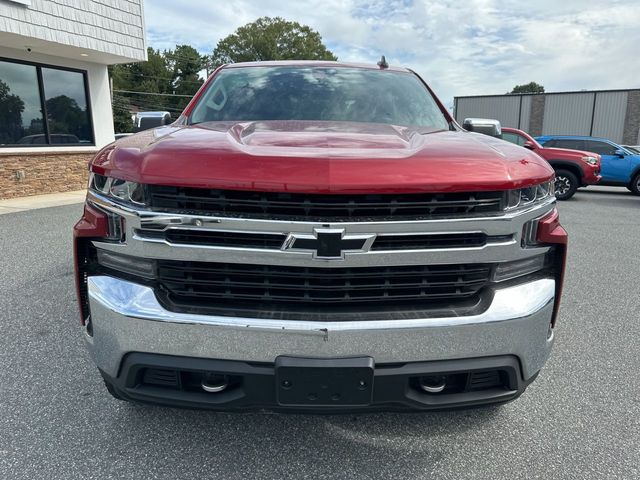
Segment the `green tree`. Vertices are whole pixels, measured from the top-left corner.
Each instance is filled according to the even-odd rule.
[[[115,133],[131,133],[133,130],[133,125],[131,107],[125,103],[123,104],[114,102],[113,107],[113,113],[114,129]]]
[[[9,143],[13,143],[20,139],[23,135],[22,114],[25,107],[24,101],[18,96],[11,93],[9,86],[4,82],[0,80],[0,124],[3,128],[0,128],[0,144]]]
[[[172,62],[173,94],[193,96],[204,82],[200,77],[200,73],[205,67],[205,57],[201,55],[195,48],[187,45],[178,45],[174,51],[170,52],[165,52],[165,56]],[[175,109],[180,110],[184,109],[190,99],[183,97],[174,97],[172,102]]]
[[[543,93],[546,91],[542,85],[532,81],[531,83],[520,85],[516,85],[510,93],[512,94],[529,93]]]
[[[72,134],[81,139],[90,138],[89,123],[87,119],[87,111],[82,109],[78,104],[76,100],[65,95],[60,95],[46,100],[46,107],[50,132],[56,134]]]
[[[173,107],[171,97],[119,92],[118,91],[173,94],[173,62],[162,52],[149,47],[147,51],[147,61],[127,64],[116,65],[109,67],[109,71],[112,83],[113,93],[113,106],[114,128],[117,133],[129,133],[132,129],[130,117],[134,111],[155,110],[164,110]]]
[[[232,34],[219,41],[212,55],[212,62],[215,67],[227,63],[251,61],[282,60],[337,60],[336,56],[326,48],[319,33],[307,26],[294,22],[287,21],[282,18],[261,17],[255,21],[239,28]]]
[[[149,47],[147,50],[147,61],[127,64],[115,65],[110,68],[110,72],[114,90],[142,91],[156,93],[172,93],[173,87],[173,75],[172,66],[164,53]]]
[[[148,48],[148,61],[142,62],[110,66],[110,72],[113,88],[113,106],[114,128],[117,133],[129,133],[132,128],[130,117],[134,111],[141,111],[150,110],[159,111],[166,110],[170,112],[175,119],[187,104],[190,98],[171,95],[182,95],[193,96],[204,81],[200,78],[200,73],[205,67],[206,57],[202,56],[196,49],[188,45],[177,45],[175,49],[162,51]]]

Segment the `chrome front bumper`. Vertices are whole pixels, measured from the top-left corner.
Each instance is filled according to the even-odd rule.
[[[167,311],[158,302],[151,288],[108,276],[91,276],[88,280],[91,313],[90,336],[87,329],[85,336],[91,355],[99,368],[111,377],[117,377],[122,359],[129,352],[153,353],[189,357],[273,363],[278,356],[331,357],[370,356],[379,364],[477,358],[502,355],[516,355],[520,361],[524,381],[532,378],[542,367],[550,354],[554,336],[550,328],[555,292],[555,280],[541,279],[496,290],[491,305],[484,313],[468,316],[382,321],[319,322],[275,320],[184,314]]]

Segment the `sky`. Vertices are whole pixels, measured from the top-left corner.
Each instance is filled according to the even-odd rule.
[[[452,106],[454,96],[507,93],[516,85],[534,81],[542,84],[547,91],[630,88],[640,88],[640,0],[503,0],[211,0],[145,0],[145,15],[148,45],[158,49],[174,48],[176,44],[190,44],[203,53],[210,54],[219,40],[232,33],[237,28],[262,16],[278,16],[308,25],[320,33],[326,46],[342,61],[374,63],[384,54],[390,64],[412,68],[428,82],[445,104]]]

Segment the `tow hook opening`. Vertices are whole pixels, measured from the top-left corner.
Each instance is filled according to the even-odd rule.
[[[229,384],[229,380],[227,375],[223,375],[215,373],[207,373],[202,376],[201,386],[204,391],[210,393],[218,393],[223,391],[227,388]]]
[[[509,376],[506,370],[477,370],[475,371],[448,373],[436,373],[415,377],[410,381],[410,385],[416,390],[426,395],[445,395],[499,388],[511,389]]]
[[[447,385],[446,376],[442,375],[435,376],[428,376],[420,377],[419,382],[420,388],[426,392],[431,393],[439,393],[443,391]]]

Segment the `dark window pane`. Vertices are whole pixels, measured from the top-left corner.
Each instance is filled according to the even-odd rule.
[[[503,132],[502,135],[502,139],[511,143],[513,143],[520,146],[523,146],[526,141],[526,139],[520,135],[513,133],[507,132]]]
[[[36,66],[0,61],[0,145],[44,143],[42,115],[36,68]]]
[[[614,146],[605,142],[595,141],[586,141],[586,145],[585,150],[596,153],[602,155],[614,155],[617,148]]]
[[[49,131],[52,144],[64,144],[93,143],[93,138],[87,105],[87,99],[83,73],[73,72],[48,68],[42,68],[42,72],[48,121]]]
[[[237,67],[223,70],[218,74],[194,109],[191,120],[194,123],[213,121],[307,120],[381,123],[405,126],[417,126],[447,129],[448,123],[431,95],[415,75],[407,73],[359,68],[339,67],[306,68],[302,67]]]
[[[561,140],[556,140],[556,144],[553,146],[560,148],[572,149],[577,150],[584,150],[584,140],[571,140],[559,139]]]

